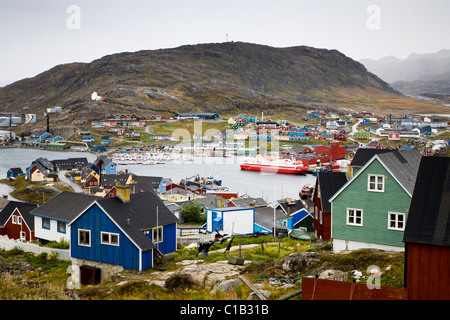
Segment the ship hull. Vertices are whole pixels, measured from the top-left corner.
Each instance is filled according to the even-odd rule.
[[[306,174],[307,170],[307,167],[299,166],[289,166],[275,165],[253,164],[248,164],[244,163],[240,165],[240,166],[242,170],[258,171],[273,172],[279,173],[296,174]]]

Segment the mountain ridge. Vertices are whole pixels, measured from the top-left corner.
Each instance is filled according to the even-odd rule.
[[[321,49],[305,46],[279,48],[242,42],[224,42],[181,46],[176,48],[117,53],[105,56],[88,63],[70,63],[58,65],[34,77],[17,81],[0,89],[0,111],[5,112],[27,108],[29,113],[43,114],[48,107],[62,106],[64,112],[53,116],[63,125],[87,125],[93,120],[101,120],[109,113],[162,114],[172,115],[178,112],[201,111],[216,112],[222,115],[260,111],[268,115],[280,112],[298,115],[300,110],[315,107],[337,109],[372,109],[388,113],[396,110],[401,113],[411,109],[411,104],[419,103],[415,108],[436,106],[408,99],[377,76],[367,71],[366,67],[334,49]],[[94,91],[109,101],[92,101],[90,97]]]

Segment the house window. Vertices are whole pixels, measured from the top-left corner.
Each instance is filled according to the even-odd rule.
[[[160,227],[155,228],[152,230],[153,234],[153,239],[152,241],[153,243],[157,243],[162,242],[163,238],[162,236],[163,230],[162,226]]]
[[[91,243],[90,236],[90,230],[79,229],[78,236],[78,245],[82,246],[86,246],[90,247]]]
[[[368,175],[368,191],[383,192],[384,192],[384,176],[382,175]]]
[[[103,244],[119,246],[119,234],[115,233],[103,232],[101,232],[101,243]]]
[[[347,223],[348,225],[361,226],[363,225],[363,210],[361,209],[352,209],[348,208],[347,211]]]
[[[50,219],[46,218],[42,218],[42,228],[44,229],[48,229],[49,231],[50,227]]]
[[[58,221],[57,224],[57,231],[61,233],[66,233],[66,223]]]
[[[388,229],[395,230],[403,231],[405,227],[405,214],[403,213],[388,212]]]
[[[13,215],[12,218],[12,223],[15,224],[19,224],[19,226],[22,222],[22,218],[19,216],[17,216]]]
[[[26,239],[26,233],[22,231],[20,233],[20,239],[21,241],[25,241]]]

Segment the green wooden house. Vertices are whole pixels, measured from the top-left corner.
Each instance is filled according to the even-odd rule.
[[[333,240],[333,250],[337,251],[346,250],[355,250],[363,248],[373,248],[385,250],[404,251],[403,235],[421,156],[420,152],[416,149],[405,150],[376,154],[350,179],[330,198],[331,208],[331,236]]]

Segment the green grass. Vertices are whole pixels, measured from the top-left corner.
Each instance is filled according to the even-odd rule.
[[[55,256],[44,253],[35,255],[16,248],[8,251],[0,250],[0,264],[10,266],[16,271],[20,270],[20,274],[15,276],[7,272],[0,273],[0,300],[65,300],[67,297],[64,290],[67,289],[66,282],[69,276],[66,270],[71,265],[71,261],[57,260]],[[21,270],[20,259],[26,262],[31,266],[31,271]]]
[[[11,196],[15,198],[26,202],[35,203],[42,203],[49,200],[55,196],[54,192],[51,191],[44,186],[47,184],[52,183],[54,188],[56,188],[60,191],[74,191],[71,187],[66,185],[62,183],[55,182],[33,182],[26,179],[25,176],[20,176],[10,182],[9,183],[6,179],[0,180],[0,184],[1,183],[7,184],[15,189],[11,192]]]

